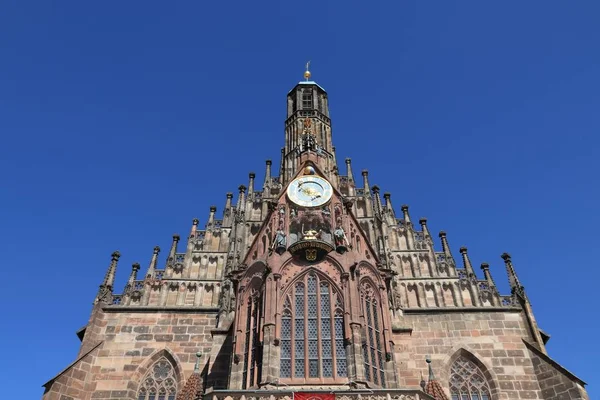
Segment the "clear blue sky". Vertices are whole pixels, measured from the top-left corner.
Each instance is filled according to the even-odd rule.
[[[431,231],[446,230],[455,255],[465,244],[476,266],[487,260],[502,291],[509,292],[500,253],[509,251],[532,302],[540,327],[552,335],[548,348],[552,357],[589,383],[591,399],[599,396],[597,329],[599,269],[594,255],[598,240],[600,96],[600,4],[596,1],[517,1],[501,2],[459,1],[322,2],[318,1],[154,2],[12,1],[3,2],[0,18],[0,237],[4,282],[0,291],[5,306],[0,341],[4,344],[2,370],[4,398],[35,399],[42,395],[41,385],[73,360],[79,347],[75,331],[87,322],[93,299],[114,250],[122,251],[116,282],[120,292],[135,260],[145,269],[156,244],[162,246],[161,264],[174,231],[185,237],[195,216],[205,223],[211,203],[222,213],[226,193],[246,183],[251,170],[262,183],[265,159],[272,158],[277,166],[284,137],[285,95],[302,77],[304,62],[312,60],[313,78],[329,92],[338,161],[352,156],[355,174],[368,167],[371,182],[390,192],[396,208],[409,203],[413,220],[426,215]]]

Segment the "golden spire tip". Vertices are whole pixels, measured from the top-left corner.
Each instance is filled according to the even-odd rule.
[[[309,70],[310,65],[310,61],[309,60],[306,64],[306,69],[304,73],[304,78],[305,76],[306,81],[309,81],[311,74]]]

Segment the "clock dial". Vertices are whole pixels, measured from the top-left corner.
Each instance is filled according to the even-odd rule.
[[[288,198],[297,205],[304,207],[317,207],[326,204],[331,198],[333,192],[331,184],[323,178],[315,176],[306,175],[292,181],[288,187],[287,192]]]

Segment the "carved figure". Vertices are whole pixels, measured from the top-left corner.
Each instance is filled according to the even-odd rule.
[[[275,248],[282,247],[284,247],[285,249],[286,243],[286,236],[284,231],[282,230],[278,230],[276,233],[276,235],[274,245]]]
[[[333,237],[335,241],[335,246],[338,250],[339,251],[346,251],[347,247],[351,244],[349,242],[348,244],[348,239],[346,236],[346,232],[344,232],[344,228],[342,228],[339,224],[338,227],[333,230]]]

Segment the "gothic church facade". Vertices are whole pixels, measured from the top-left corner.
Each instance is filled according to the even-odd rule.
[[[261,186],[250,172],[248,186],[240,186],[235,201],[233,193],[227,193],[221,219],[213,205],[203,230],[196,218],[182,244],[179,235],[174,236],[164,264],[159,264],[160,247],[155,247],[148,267],[140,273],[140,264],[134,264],[122,294],[115,291],[115,276],[120,254],[114,251],[87,325],[77,333],[82,343],[75,361],[46,383],[43,400],[104,399],[155,400],[281,400],[304,397],[382,400],[414,400],[587,399],[583,381],[553,360],[546,352],[547,335],[539,328],[526,293],[515,272],[510,254],[502,254],[512,293],[499,294],[487,264],[481,264],[483,278],[479,278],[464,246],[455,260],[445,233],[440,231],[441,251],[436,250],[425,218],[413,222],[407,205],[395,210],[389,194],[370,184],[366,169],[356,177],[349,158],[345,160],[345,172],[340,172],[333,143],[327,93],[305,73],[305,79],[288,92],[285,142],[275,176],[269,159]]]

